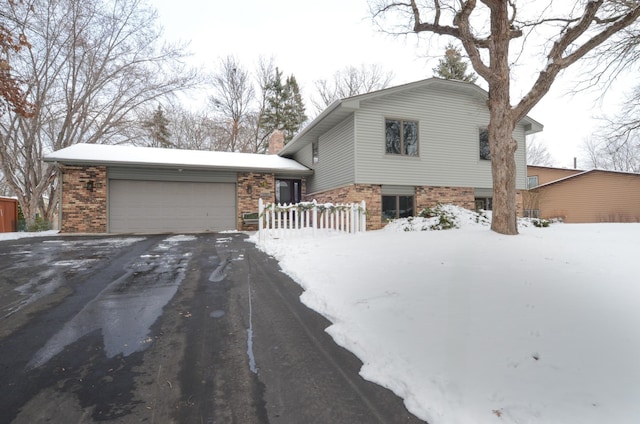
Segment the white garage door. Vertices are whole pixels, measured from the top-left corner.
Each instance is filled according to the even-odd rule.
[[[191,232],[232,230],[236,229],[236,188],[234,183],[151,181],[123,180],[109,180],[109,232]]]

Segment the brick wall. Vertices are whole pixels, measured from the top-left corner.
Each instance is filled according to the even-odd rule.
[[[473,188],[465,187],[442,187],[420,186],[416,188],[416,195],[415,199],[416,205],[416,214],[420,212],[423,208],[432,207],[439,203],[442,204],[451,204],[471,210],[475,210],[475,193]]]
[[[382,221],[381,204],[381,185],[376,185],[357,184],[350,185],[327,191],[310,194],[305,197],[306,201],[316,200],[320,203],[358,203],[365,199],[367,211],[367,230],[375,230],[383,227]]]
[[[305,196],[308,201],[315,199],[319,202],[342,203],[360,202],[365,199],[368,211],[367,218],[367,230],[373,230],[383,228],[381,208],[382,193],[380,185],[370,185],[356,184],[322,192],[314,193]],[[473,187],[440,187],[418,186],[415,193],[416,214],[426,207],[432,207],[439,203],[453,204],[471,210],[475,210],[475,192]],[[522,217],[522,193],[517,191],[517,200],[518,215]]]
[[[62,180],[62,219],[61,232],[76,233],[107,233],[107,169],[103,166],[61,166]],[[93,185],[91,191],[87,186],[90,181]]]
[[[238,211],[238,222],[237,227],[239,230],[248,231],[257,230],[257,225],[244,224],[242,218],[242,213],[258,212],[258,199],[261,198],[266,202],[271,203],[275,201],[275,179],[274,174],[240,173],[238,175],[237,193]]]

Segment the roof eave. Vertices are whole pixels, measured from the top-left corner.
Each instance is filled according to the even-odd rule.
[[[271,173],[281,175],[289,175],[304,176],[313,174],[313,170],[309,169],[293,169],[265,167],[243,167],[198,165],[137,162],[133,162],[129,161],[125,162],[96,160],[92,159],[68,159],[44,156],[43,161],[50,163],[76,166],[77,165],[110,166],[148,168],[160,168],[202,170],[233,172],[244,172]]]

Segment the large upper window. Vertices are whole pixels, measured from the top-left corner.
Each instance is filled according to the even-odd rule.
[[[480,159],[485,160],[491,160],[490,154],[489,139],[488,129],[484,128],[479,130],[479,155]]]
[[[528,176],[528,188],[530,189],[538,186],[539,185],[538,180],[538,176]]]
[[[386,145],[385,150],[387,154],[393,154],[411,156],[418,156],[418,121],[408,121],[396,119],[388,119],[385,121],[386,141]]]

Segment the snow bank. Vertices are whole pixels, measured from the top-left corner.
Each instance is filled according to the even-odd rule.
[[[306,289],[300,299],[334,323],[327,330],[337,343],[352,351],[363,361],[362,377],[389,388],[404,399],[408,410],[431,423],[640,423],[640,317],[637,260],[639,252],[640,224],[554,224],[547,229],[521,225],[519,236],[504,236],[493,232],[471,212],[457,210],[459,229],[444,231],[404,231],[403,222],[392,223],[383,230],[354,235],[331,233],[325,236],[269,240],[260,248],[279,259],[282,269]]]

